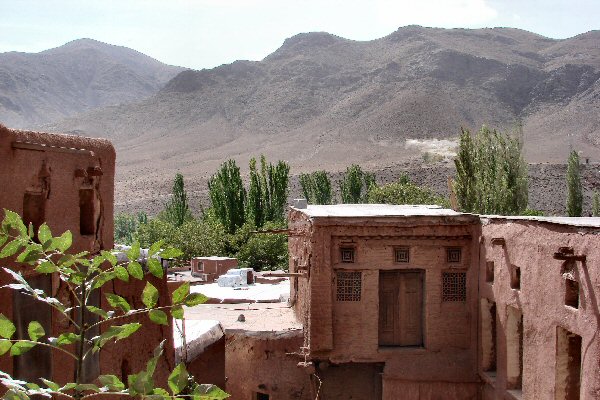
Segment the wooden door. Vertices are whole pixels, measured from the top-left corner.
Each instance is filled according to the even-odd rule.
[[[379,285],[379,346],[422,346],[423,342],[423,273],[419,271],[409,270],[407,271],[381,271]]]

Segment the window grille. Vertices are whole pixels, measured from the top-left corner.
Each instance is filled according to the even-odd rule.
[[[395,251],[395,262],[400,263],[409,263],[409,248],[407,247],[404,247],[400,248],[396,248]]]
[[[337,296],[336,294],[337,301],[361,301],[361,295],[362,277],[361,272],[347,271],[337,271],[336,277],[337,279]]]
[[[460,263],[461,261],[461,249],[459,248],[448,248],[447,251],[447,262],[450,263]]]
[[[442,272],[442,302],[466,302],[466,272]]]
[[[354,263],[354,248],[341,248],[341,261],[345,263]]]

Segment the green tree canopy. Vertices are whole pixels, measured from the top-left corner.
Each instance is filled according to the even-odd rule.
[[[454,187],[459,207],[462,211],[485,214],[518,215],[523,213],[527,209],[528,201],[528,193],[527,168],[522,153],[522,142],[521,137],[515,137],[495,131],[483,126],[475,136],[463,128],[461,133],[458,153],[455,162],[457,172]]]
[[[181,226],[187,220],[191,218],[191,214],[184,185],[183,175],[177,172],[172,189],[172,197],[166,205],[165,208],[165,218],[175,226]]]
[[[375,185],[375,178],[373,174],[363,172],[362,168],[357,164],[353,164],[347,168],[340,184],[340,188],[342,203],[347,204],[354,204],[365,203],[367,200],[367,195],[370,188]]]
[[[417,186],[409,180],[407,175],[403,175],[398,182],[388,184],[380,186],[374,186],[369,190],[368,197],[369,203],[398,204],[416,204],[439,205],[443,207],[449,207],[449,200],[436,194],[431,190]]]
[[[300,174],[300,182],[304,198],[308,201],[309,204],[325,205],[333,203],[333,196],[331,182],[329,177],[326,171],[320,170],[321,171],[316,171],[309,174]]]
[[[239,168],[234,160],[230,159],[221,165],[216,174],[212,176],[208,182],[209,193],[214,213],[225,229],[228,233],[232,233],[244,224],[246,216],[245,211],[246,192],[241,177]]]

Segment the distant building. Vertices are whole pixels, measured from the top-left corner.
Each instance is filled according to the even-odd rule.
[[[113,235],[115,152],[111,143],[103,139],[93,139],[76,136],[11,130],[0,125],[0,196],[0,219],[4,208],[20,213],[26,224],[32,223],[35,229],[46,222],[55,235],[70,229],[73,236],[72,252],[88,251],[92,254],[113,248]],[[84,368],[87,380],[92,381],[98,374],[115,373],[126,380],[126,375],[142,370],[152,355],[152,350],[163,338],[167,337],[167,360],[162,360],[158,372],[157,381],[165,381],[169,367],[173,362],[172,331],[146,321],[142,328],[132,337],[119,342],[118,348],[111,346],[89,358]],[[0,369],[22,379],[31,380],[43,377],[59,382],[71,382],[74,375],[74,363],[68,356],[41,346],[37,346],[32,350],[19,357],[0,356]],[[0,312],[14,321],[17,328],[16,337],[27,338],[27,325],[33,320],[41,322],[46,332],[55,337],[69,328],[69,321],[62,319],[59,314],[43,304],[9,289],[0,289]],[[12,262],[7,266],[21,271],[33,286],[45,290],[66,304],[70,304],[70,292],[57,276],[36,274],[32,270]],[[131,279],[128,283],[117,281],[98,290],[92,297],[96,303],[105,302],[103,292],[111,290],[125,298],[132,304],[137,303],[146,282]],[[169,303],[166,280],[147,276],[159,290],[161,306]],[[12,282],[12,277],[0,271],[0,285]],[[86,318],[97,318],[90,313]],[[97,329],[91,336],[99,334]]]
[[[201,278],[206,282],[209,283],[215,282],[219,276],[224,275],[230,269],[237,268],[238,262],[236,258],[213,256],[208,257],[195,257],[191,259],[191,275]]]

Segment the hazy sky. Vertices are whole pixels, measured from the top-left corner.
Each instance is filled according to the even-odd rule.
[[[401,26],[413,24],[445,28],[459,27],[472,28],[502,26],[521,28],[554,38],[565,38],[591,30],[600,28],[600,0],[372,0],[368,1],[348,0],[60,0],[0,0],[0,52],[11,51],[35,52],[58,46],[74,39],[85,37],[133,48],[166,63],[199,69],[212,67],[239,59],[260,60],[280,46],[286,38],[301,32],[325,31],[353,40],[369,40],[387,35]]]

